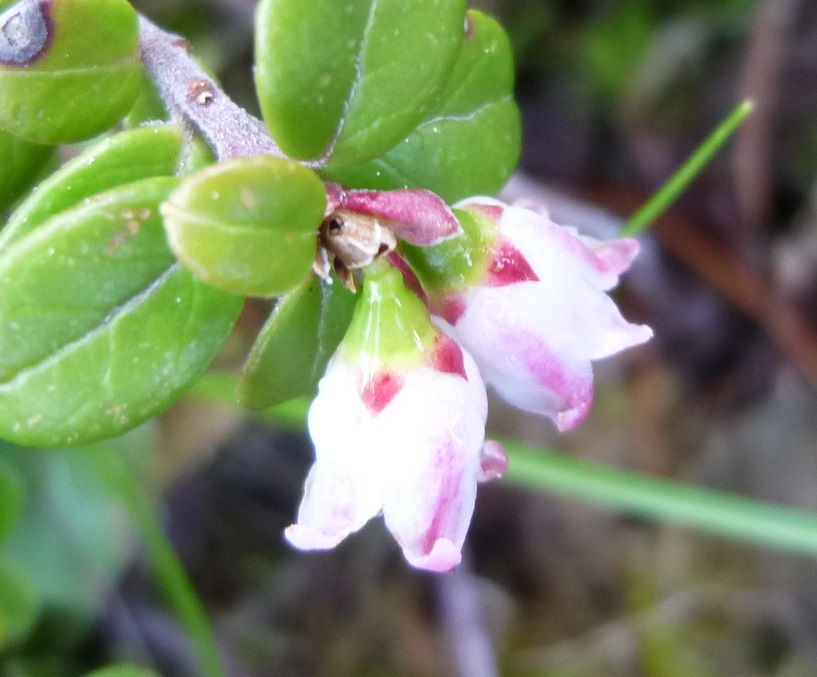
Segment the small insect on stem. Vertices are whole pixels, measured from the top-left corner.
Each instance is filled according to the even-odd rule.
[[[316,263],[316,272],[325,277],[328,273],[327,264],[332,260],[338,276],[345,285],[354,291],[354,283],[351,271],[365,267],[376,259],[389,253],[397,246],[396,238],[390,230],[381,224],[379,220],[372,216],[344,210],[336,210],[325,219],[320,229],[319,237],[321,246]]]
[[[25,0],[0,13],[0,64],[8,66],[26,66],[33,62],[46,51],[50,38],[50,19],[48,15],[48,8],[51,3],[46,0]]]

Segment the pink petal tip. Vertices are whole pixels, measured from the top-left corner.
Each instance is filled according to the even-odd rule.
[[[480,469],[477,476],[477,480],[481,483],[485,483],[499,478],[506,472],[508,465],[508,459],[507,454],[503,446],[498,442],[494,440],[486,440],[482,448],[480,455]]]
[[[434,544],[431,550],[428,554],[424,554],[414,553],[404,549],[404,556],[409,563],[416,568],[443,573],[449,571],[461,563],[462,557],[460,550],[452,541],[446,538],[439,538]]]
[[[287,541],[293,546],[301,550],[325,550],[332,549],[342,541],[348,534],[343,532],[331,536],[306,526],[296,523],[286,528],[284,533]]]

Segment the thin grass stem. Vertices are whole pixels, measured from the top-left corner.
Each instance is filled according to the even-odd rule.
[[[516,485],[598,505],[650,521],[668,523],[740,541],[817,557],[817,513],[759,501],[732,494],[661,478],[652,477],[574,458],[566,454],[551,450],[535,449],[510,440],[501,440],[509,455],[509,468],[503,480]]]
[[[753,110],[753,102],[744,99],[732,112],[707,138],[687,160],[651,198],[626,222],[620,233],[621,236],[635,236],[647,229],[677,198],[699,174],[738,129]]]

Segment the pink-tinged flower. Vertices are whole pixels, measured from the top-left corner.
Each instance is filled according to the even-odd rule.
[[[330,217],[333,212],[341,211],[355,213],[377,219],[399,238],[407,242],[423,246],[430,246],[453,236],[460,232],[459,223],[449,207],[439,196],[425,189],[402,189],[383,191],[348,189],[334,183],[326,182],[327,196],[326,216]]]
[[[653,334],[647,326],[628,324],[606,292],[616,285],[620,274],[628,269],[638,252],[638,242],[626,238],[604,242],[579,235],[575,230],[554,224],[546,214],[484,198],[470,198],[455,207],[465,234],[432,248],[412,248],[408,255],[422,282],[441,327],[472,354],[484,378],[504,399],[521,409],[550,417],[561,431],[573,428],[585,418],[594,396],[591,363],[647,341]]]
[[[402,548],[406,559],[415,567],[444,572],[460,563],[460,552],[473,510],[477,482],[495,477],[504,470],[504,452],[493,443],[483,444],[487,407],[485,389],[473,359],[461,347],[432,324],[424,304],[405,288],[399,272],[383,263],[379,271],[369,271],[350,328],[327,369],[309,413],[308,423],[317,458],[309,473],[296,524],[285,530],[288,541],[300,549],[330,549],[379,513]]]

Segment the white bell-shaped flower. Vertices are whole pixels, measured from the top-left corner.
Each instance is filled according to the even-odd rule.
[[[455,206],[465,233],[454,240],[429,249],[415,248],[412,258],[441,327],[472,354],[485,381],[510,403],[523,410],[550,417],[562,432],[578,425],[589,411],[593,396],[592,361],[605,358],[648,340],[653,332],[646,326],[628,323],[606,292],[616,285],[620,274],[628,269],[639,250],[636,240],[625,238],[605,242],[579,235],[575,230],[554,224],[543,212],[505,204],[489,198],[471,198]]]
[[[460,553],[473,510],[477,481],[497,476],[496,467],[502,468],[504,454],[490,443],[483,449],[487,404],[484,386],[474,361],[459,345],[432,324],[424,304],[405,287],[400,272],[386,265],[368,273],[351,326],[320,383],[319,392],[310,409],[308,423],[317,458],[309,474],[296,523],[287,529],[286,538],[301,549],[330,549],[380,513],[412,566],[444,572],[460,563]]]

